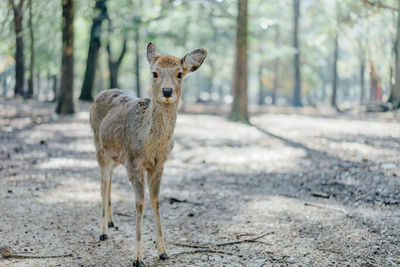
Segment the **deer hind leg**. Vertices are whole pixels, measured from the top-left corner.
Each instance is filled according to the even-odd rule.
[[[141,240],[142,240],[141,233],[141,228],[142,222],[145,203],[144,190],[144,170],[140,163],[141,162],[135,162],[134,160],[128,159],[126,165],[129,180],[133,187],[135,193],[136,215],[136,240],[134,257],[133,266],[138,266],[136,267],[142,266],[142,261]]]
[[[100,240],[103,241],[108,238],[108,222],[111,210],[109,206],[111,201],[110,198],[111,182],[113,169],[115,168],[115,165],[111,159],[106,155],[105,155],[103,150],[99,150],[97,153],[97,158],[100,166],[101,174],[101,184],[102,206],[102,214],[101,229]]]
[[[110,180],[108,184],[108,228],[112,228],[115,227],[113,217],[111,206],[111,195],[112,177],[112,172],[111,170],[110,179]]]
[[[156,227],[156,240],[157,248],[160,259],[164,260],[169,258],[167,254],[163,236],[162,231],[160,216],[159,209],[159,192],[163,169],[161,168],[154,171],[149,170],[148,175],[148,183],[150,195],[150,199],[154,214]]]

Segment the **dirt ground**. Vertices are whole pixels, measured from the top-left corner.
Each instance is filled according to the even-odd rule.
[[[342,115],[336,116],[298,113],[294,115],[279,113],[252,115],[251,125],[230,122],[221,117],[208,115],[180,114],[175,134],[176,145],[166,165],[161,191],[161,211],[166,242],[170,259],[162,262],[158,259],[154,241],[154,221],[151,208],[147,200],[143,230],[143,253],[146,266],[400,266],[400,121],[391,119],[391,115]],[[54,115],[54,104],[0,99],[0,249],[12,250],[12,254],[38,256],[67,256],[55,258],[0,258],[0,266],[130,266],[133,255],[135,222],[134,195],[122,166],[114,171],[112,203],[117,229],[111,230],[108,241],[99,243],[101,211],[99,171],[95,157],[92,135],[88,122],[88,104],[81,104],[79,113],[72,117],[58,117]],[[192,248],[184,245],[194,245],[200,248]]]

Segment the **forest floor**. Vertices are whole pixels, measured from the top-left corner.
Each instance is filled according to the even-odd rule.
[[[250,125],[230,122],[222,117],[179,113],[175,137],[175,148],[166,164],[161,190],[161,212],[169,260],[163,262],[158,259],[154,241],[154,221],[151,208],[147,200],[143,229],[143,253],[146,266],[400,266],[400,122],[385,114],[335,115],[306,114],[300,110],[293,110],[295,114],[280,112],[252,115]],[[113,213],[118,229],[111,229],[108,241],[98,242],[101,214],[100,180],[88,118],[88,104],[80,104],[80,111],[75,116],[59,117],[54,115],[54,104],[0,99],[0,250],[20,255],[43,256],[67,255],[60,258],[0,258],[0,266],[131,266],[135,236],[134,194],[123,167],[118,167],[114,173],[112,196]],[[192,244],[200,248],[185,247]]]

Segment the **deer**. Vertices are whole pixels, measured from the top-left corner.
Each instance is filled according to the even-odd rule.
[[[159,257],[162,261],[168,259],[162,231],[159,208],[159,195],[164,165],[174,146],[173,135],[176,123],[179,102],[182,92],[182,81],[188,74],[197,70],[201,66],[207,55],[207,49],[196,49],[181,58],[160,54],[153,42],[149,42],[147,46],[146,58],[150,66],[152,78],[152,86],[149,98],[138,98],[133,96],[127,91],[116,89],[106,90],[98,94],[90,108],[90,124],[93,131],[96,155],[101,174],[102,215],[100,241],[108,240],[108,228],[115,227],[111,207],[111,187],[113,170],[119,165],[123,165],[126,169],[128,178],[134,190],[136,210],[136,241],[134,254],[133,265],[138,267],[143,265],[142,257],[141,236],[142,223],[145,204],[145,176],[147,181],[151,205],[153,210],[155,221],[156,245]]]

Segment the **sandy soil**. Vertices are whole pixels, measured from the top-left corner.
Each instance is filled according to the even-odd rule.
[[[252,126],[229,122],[221,117],[206,115],[180,114],[175,136],[176,146],[166,166],[161,193],[161,210],[169,260],[162,262],[158,259],[154,241],[154,220],[150,205],[146,204],[143,233],[143,250],[145,263],[150,266],[400,266],[400,122],[389,119],[349,116],[292,115],[279,113],[252,116]],[[130,266],[133,254],[135,219],[133,192],[122,167],[115,169],[112,194],[112,203],[117,229],[111,230],[109,241],[98,242],[101,206],[99,172],[95,158],[92,134],[88,124],[88,104],[81,104],[80,112],[72,117],[53,116],[54,104],[0,99],[0,248],[18,255],[48,256],[69,255],[61,258],[0,258],[0,266]],[[252,242],[225,243],[255,238],[264,233],[267,235]],[[200,246],[205,248],[189,248],[181,244]]]

